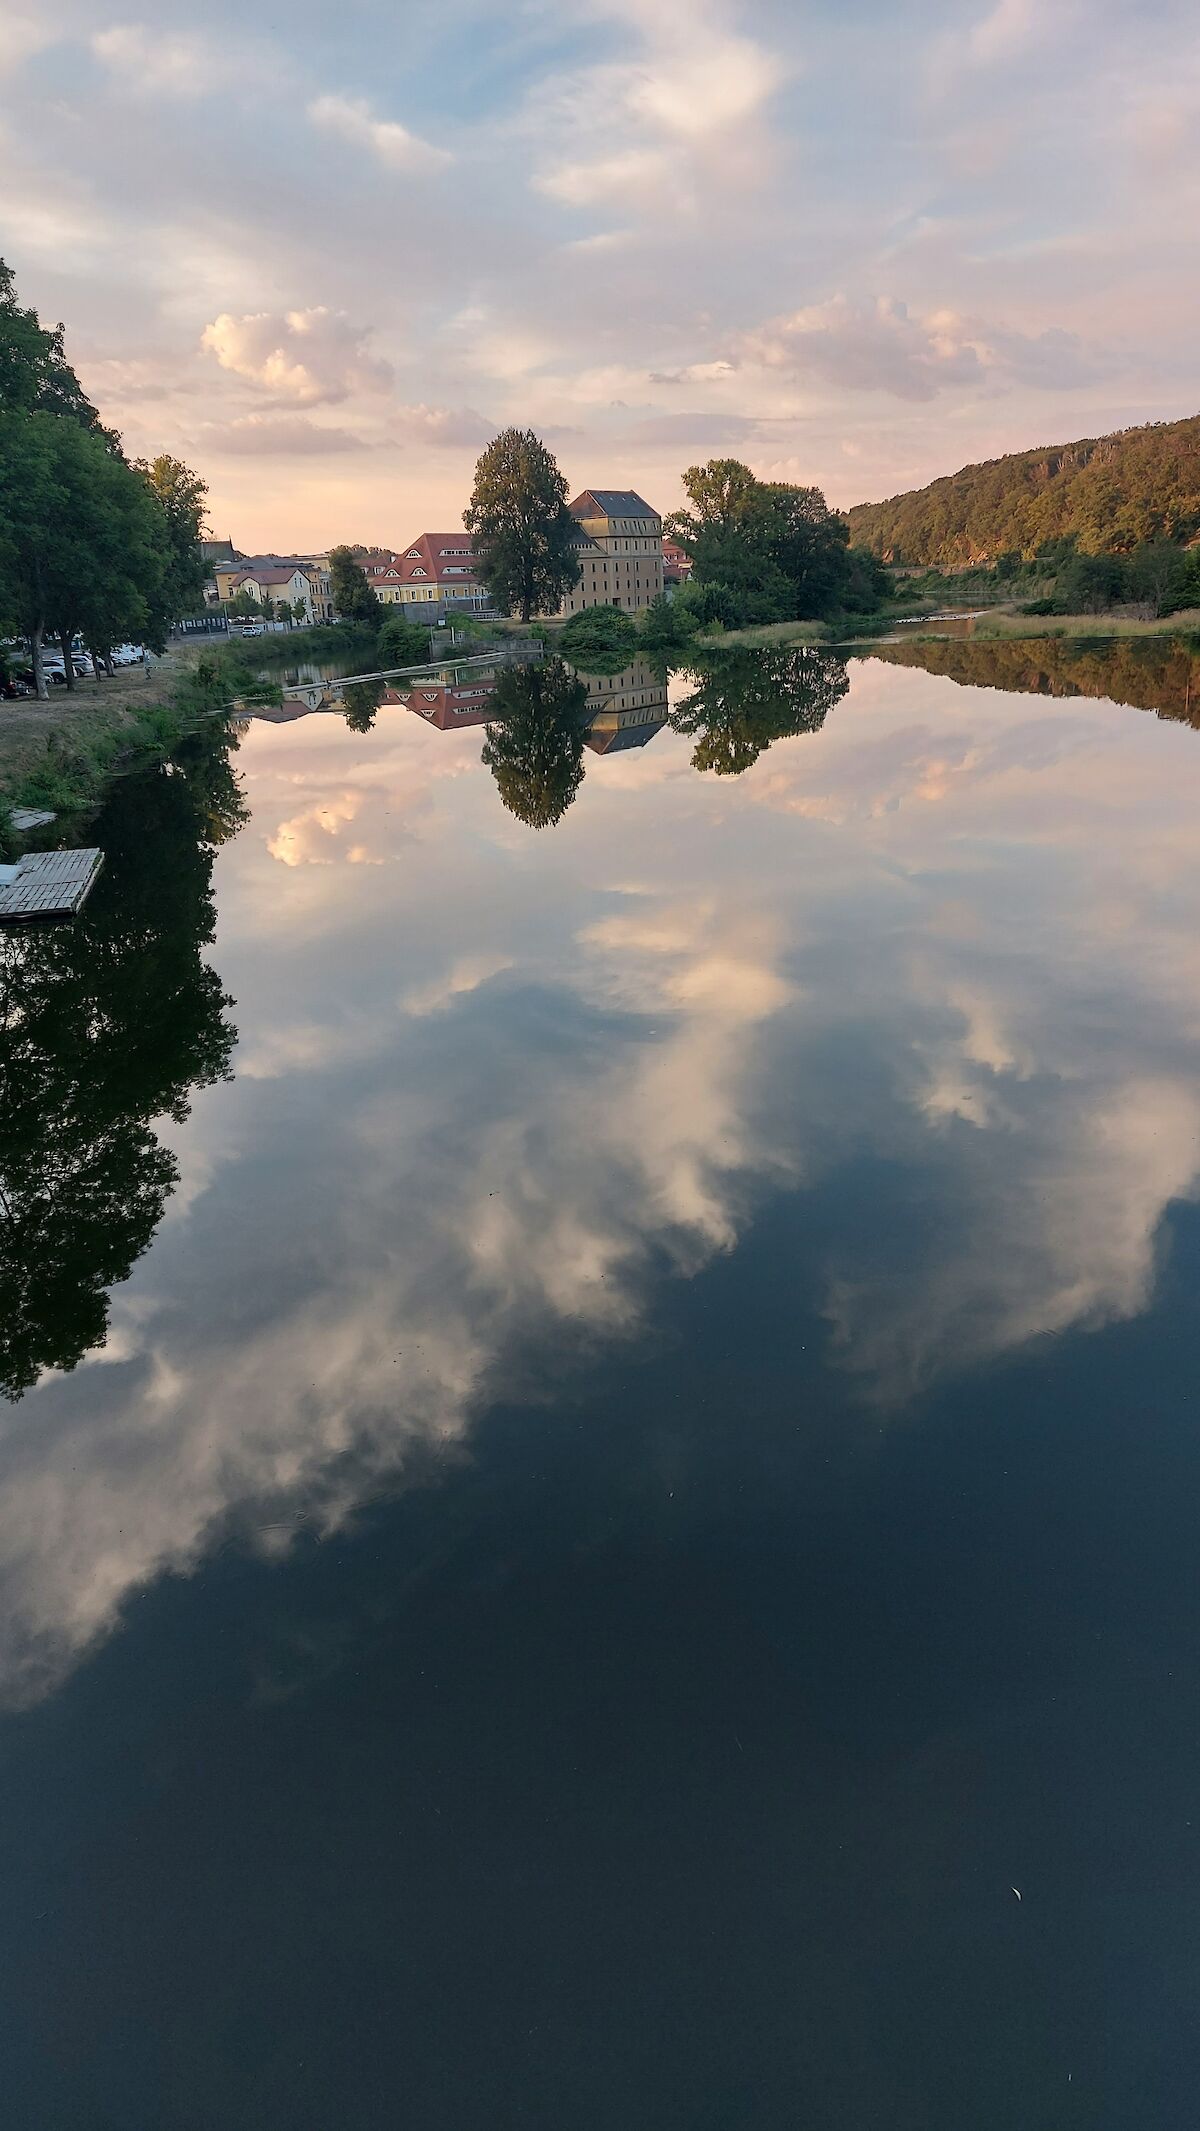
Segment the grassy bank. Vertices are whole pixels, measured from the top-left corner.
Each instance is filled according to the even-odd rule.
[[[1085,640],[1138,639],[1156,640],[1200,638],[1200,610],[1192,609],[1152,620],[1099,614],[1082,614],[1053,617],[1027,616],[1015,611],[995,611],[970,618],[969,640],[977,642],[1037,642],[1067,639]],[[915,622],[899,631],[894,640],[914,643],[948,641],[963,637],[962,618],[946,617],[941,622],[931,617],[928,622]],[[846,645],[865,645],[888,638],[898,627],[898,620],[879,617],[850,631],[839,640]]]
[[[233,695],[255,685],[249,670],[229,646],[216,655],[188,647],[135,676],[120,675],[59,692],[46,703],[30,700],[0,706],[0,819],[5,825],[13,806],[44,807],[64,816],[84,814],[97,804],[112,773],[141,757],[163,755],[201,720],[227,711]]]

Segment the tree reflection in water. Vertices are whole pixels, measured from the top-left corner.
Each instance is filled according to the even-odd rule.
[[[372,729],[377,712],[387,691],[387,682],[381,679],[346,682],[342,692],[347,727],[354,732],[365,733]]]
[[[540,828],[558,823],[576,796],[583,778],[583,754],[587,707],[587,689],[560,659],[550,659],[539,666],[507,669],[499,679],[492,700],[496,721],[489,726],[481,757],[493,773],[501,799],[508,810],[529,827]]]
[[[154,1135],[156,1118],[185,1119],[192,1090],[227,1077],[235,1033],[219,978],[201,957],[215,930],[211,878],[215,848],[238,831],[247,816],[229,755],[237,742],[224,726],[207,728],[183,742],[171,762],[117,783],[90,833],[107,856],[104,871],[81,917],[68,926],[0,933],[0,1393],[15,1400],[49,1367],[69,1369],[106,1338],[110,1287],[126,1278],[152,1238],[178,1177],[175,1160]]]
[[[689,671],[697,686],[671,713],[671,724],[679,733],[697,737],[692,766],[721,775],[741,775],[774,740],[820,729],[829,711],[846,695],[849,683],[846,662],[834,652],[819,647],[793,646],[776,649],[736,648],[711,654]]]

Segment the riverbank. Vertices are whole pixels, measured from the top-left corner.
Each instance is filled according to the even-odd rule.
[[[200,719],[222,709],[230,692],[227,652],[215,658],[211,647],[182,643],[145,667],[124,669],[109,677],[80,679],[73,689],[57,688],[46,702],[30,699],[0,704],[0,826],[14,807],[48,808],[60,815],[81,815],[97,804],[111,773],[144,753],[165,752]]]
[[[1193,609],[1151,620],[1101,614],[1079,614],[1050,617],[1025,615],[1014,608],[959,615],[945,615],[907,622],[900,616],[857,627],[837,641],[849,648],[887,642],[916,643],[946,641],[967,633],[972,641],[999,643],[1030,643],[1066,640],[1194,640],[1200,637],[1200,610]]]

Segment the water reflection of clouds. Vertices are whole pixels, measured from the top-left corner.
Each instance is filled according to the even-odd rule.
[[[472,735],[454,736],[454,835],[411,837],[396,791],[433,810],[448,743],[410,720],[345,750],[300,726],[253,736],[245,749],[256,821],[220,858],[222,976],[239,1000],[238,1081],[203,1094],[178,1136],[184,1205],[114,1303],[106,1365],[50,1381],[4,1417],[0,1553],[7,1625],[0,1660],[10,1684],[36,1689],[113,1622],[130,1591],[165,1570],[193,1567],[231,1518],[244,1531],[298,1510],[328,1529],[431,1445],[449,1451],[489,1396],[539,1384],[533,1360],[552,1331],[571,1353],[644,1324],[653,1266],[693,1274],[742,1235],[767,1190],[828,1174],[864,1148],[888,1165],[896,1187],[876,1231],[829,1242],[825,1305],[846,1377],[885,1403],[1035,1336],[1140,1310],[1148,1299],[1163,1208],[1193,1190],[1200,1152],[1194,1049],[1200,971],[1180,868],[1194,878],[1194,737],[1106,707],[1048,706],[1043,728],[1018,698],[974,697],[916,674],[867,668],[823,733],[779,743],[740,780],[667,775],[641,792],[600,763],[558,831],[496,836],[497,801]],[[324,869],[316,898],[267,855],[264,833],[353,790],[385,839],[388,867]],[[933,805],[911,806],[934,759],[959,763]],[[838,811],[805,820],[804,796],[832,797]],[[664,736],[663,762],[687,751]]]

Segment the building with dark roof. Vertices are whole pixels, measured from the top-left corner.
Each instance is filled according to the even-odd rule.
[[[641,657],[626,670],[614,676],[581,676],[587,692],[587,726],[584,743],[594,752],[605,755],[647,745],[669,721],[669,703],[665,676]]]
[[[580,580],[564,600],[559,612],[565,616],[598,605],[614,605],[635,614],[663,593],[662,519],[635,490],[590,489],[581,493],[568,507],[580,527],[576,551],[581,570]]]

